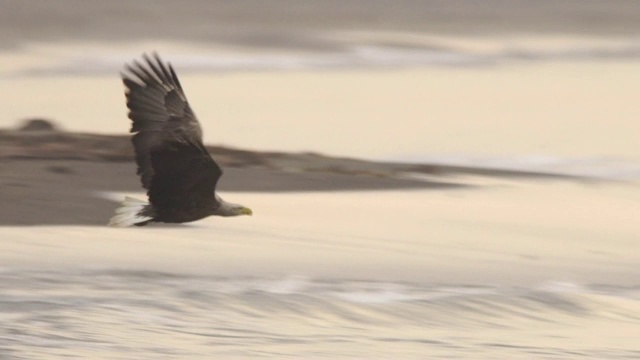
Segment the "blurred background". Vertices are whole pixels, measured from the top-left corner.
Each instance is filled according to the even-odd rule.
[[[52,118],[69,130],[121,134],[128,130],[119,83],[113,80],[124,64],[144,52],[156,51],[173,63],[187,84],[192,105],[209,130],[204,133],[206,142],[260,150],[311,151],[379,160],[481,162],[511,167],[542,162],[561,162],[584,157],[614,157],[616,164],[637,155],[635,146],[639,111],[632,104],[639,87],[635,63],[640,55],[639,24],[640,5],[634,1],[344,1],[213,1],[160,2],[156,1],[110,2],[64,0],[55,2],[3,1],[0,21],[1,73],[7,105],[0,126],[15,126],[16,120],[36,116]]]
[[[319,358],[419,359],[428,358],[523,359],[635,358],[639,355],[640,277],[640,120],[640,2],[633,0],[247,0],[22,1],[0,0],[0,349],[0,359],[100,359]],[[173,64],[204,131],[204,140],[225,171],[219,187],[225,199],[252,207],[255,216],[242,220],[210,219],[177,227],[158,225],[133,229],[111,229],[104,226],[124,196],[145,197],[135,173],[123,87],[119,76],[124,64],[154,51]]]

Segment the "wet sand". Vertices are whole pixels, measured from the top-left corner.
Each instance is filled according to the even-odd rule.
[[[23,161],[0,161],[0,183],[3,189],[0,198],[4,205],[0,208],[0,225],[90,225],[105,226],[121,200],[103,198],[100,194],[111,191],[142,191],[134,165],[130,163],[117,163],[103,162],[23,160]],[[269,192],[314,191],[378,190],[422,188],[443,189],[465,186],[454,181],[427,182],[407,179],[381,178],[366,176],[334,174],[318,172],[304,173],[283,172],[278,170],[228,168],[219,184],[219,190],[222,194],[227,191],[265,191]]]
[[[106,135],[66,132],[58,129],[56,124],[40,119],[23,122],[20,128],[0,130],[0,186],[5,190],[0,193],[0,202],[13,205],[0,207],[0,225],[104,225],[118,203],[105,198],[101,194],[116,191],[142,191],[136,171],[133,149],[129,135]],[[218,185],[218,191],[265,192],[356,191],[415,189],[445,190],[477,186],[464,177],[479,176],[494,179],[498,181],[516,178],[546,180],[583,181],[599,181],[595,178],[570,176],[552,173],[432,164],[379,162],[309,153],[262,152],[216,146],[210,146],[209,151],[226,172]]]

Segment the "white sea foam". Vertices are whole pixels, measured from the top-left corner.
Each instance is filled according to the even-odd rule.
[[[551,174],[613,180],[635,180],[640,179],[640,161],[633,159],[602,157],[576,158],[541,155],[519,156],[487,157],[464,155],[444,155],[436,156],[430,155],[428,156],[410,156],[394,157],[390,160],[417,163],[423,163],[459,166],[478,168],[520,171],[527,172],[546,173]]]
[[[266,48],[232,48],[214,44],[202,45],[189,45],[149,41],[115,45],[107,44],[58,44],[55,48],[44,44],[33,44],[24,47],[20,56],[42,57],[46,53],[47,62],[32,61],[27,65],[0,74],[6,76],[34,76],[58,74],[76,75],[113,74],[121,70],[123,64],[138,56],[141,51],[158,50],[180,69],[181,73],[192,71],[254,71],[277,70],[306,70],[340,68],[372,68],[436,66],[494,66],[507,64],[549,61],[568,61],[625,59],[634,60],[640,59],[640,40],[634,37],[605,39],[577,38],[571,39],[541,38],[490,38],[474,39],[440,38],[432,36],[419,36],[411,41],[412,34],[402,34],[386,39],[384,34],[365,37],[351,36],[347,33],[317,35],[334,45],[332,50],[318,50],[312,51],[303,49],[277,50]]]

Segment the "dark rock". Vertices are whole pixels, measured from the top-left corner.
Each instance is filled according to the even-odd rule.
[[[24,121],[22,125],[17,129],[20,131],[58,131],[52,121],[47,120],[38,118],[34,119],[28,119]]]

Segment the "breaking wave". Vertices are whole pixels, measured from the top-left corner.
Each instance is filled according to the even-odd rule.
[[[452,339],[435,338],[424,333],[429,329],[510,329],[514,331],[577,322],[587,319],[640,325],[640,287],[588,286],[563,282],[550,282],[534,287],[469,286],[461,285],[427,285],[356,280],[324,280],[293,276],[285,278],[221,278],[135,270],[106,270],[87,272],[8,271],[0,273],[0,316],[4,319],[0,329],[0,349],[19,358],[25,354],[63,354],[66,348],[82,349],[88,354],[104,351],[143,359],[164,356],[194,356],[200,348],[216,345],[220,355],[249,356],[278,356],[277,345],[288,344],[298,350],[306,346],[315,350],[320,343],[335,346],[352,342],[427,344],[431,347],[457,348],[464,354],[465,348]],[[122,345],[122,338],[158,338],[157,347],[140,349]],[[524,353],[533,350],[522,347]]]
[[[59,74],[74,75],[112,73],[119,71],[123,65],[144,50],[158,50],[180,68],[180,72],[195,71],[223,72],[228,71],[267,71],[357,68],[394,68],[436,66],[458,67],[485,66],[552,61],[640,60],[640,40],[633,37],[624,39],[599,40],[579,39],[557,41],[553,39],[547,41],[520,39],[484,39],[464,40],[429,37],[413,42],[401,38],[382,41],[374,37],[345,41],[341,35],[334,35],[321,41],[332,45],[322,49],[290,49],[286,51],[261,48],[249,48],[242,51],[211,48],[206,45],[186,47],[174,44],[155,43],[122,45],[121,47],[77,44],[51,50],[36,44],[25,47],[27,53],[40,54],[47,52],[47,61],[4,76],[33,76]],[[323,35],[319,35],[308,40],[311,42]]]

